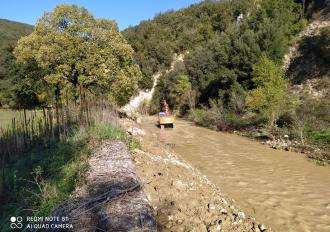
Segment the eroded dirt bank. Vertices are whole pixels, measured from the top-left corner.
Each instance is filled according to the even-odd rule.
[[[137,169],[138,174],[144,183],[144,190],[150,200],[155,212],[159,231],[194,231],[198,232],[209,231],[271,231],[271,229],[260,223],[256,222],[254,218],[246,214],[239,208],[235,202],[224,195],[220,190],[198,171],[186,162],[176,156],[170,147],[163,144],[155,136],[152,140],[141,131],[134,122],[127,120],[123,120],[122,124],[127,128],[128,132],[141,139],[143,146],[143,150],[135,150],[133,156]]]

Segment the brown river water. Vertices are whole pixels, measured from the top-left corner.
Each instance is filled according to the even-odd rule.
[[[312,162],[307,160],[303,155],[286,151],[274,150],[257,142],[236,135],[218,132],[196,126],[189,122],[177,120],[175,129],[166,129],[162,130],[155,126],[156,117],[147,117],[142,120],[142,128],[149,134],[155,135],[162,141],[170,145],[175,152],[198,169],[222,190],[226,195],[235,200],[244,211],[269,226],[275,231],[293,231],[330,232],[330,167],[319,166]]]

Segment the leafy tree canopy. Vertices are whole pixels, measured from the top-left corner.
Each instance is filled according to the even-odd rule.
[[[31,62],[36,62],[41,69],[45,70],[46,74],[43,78],[50,85],[61,91],[72,91],[76,97],[82,97],[82,92],[86,90],[97,95],[101,93],[105,95],[115,103],[123,106],[135,92],[137,88],[137,82],[141,76],[139,67],[133,63],[133,50],[120,33],[115,22],[103,19],[95,19],[85,8],[74,5],[59,5],[50,13],[45,13],[43,17],[39,19],[33,32],[28,36],[20,39],[14,53],[18,61],[22,63]]]
[[[290,105],[292,101],[290,101],[290,95],[287,86],[287,82],[285,79],[284,73],[280,66],[277,65],[273,62],[263,53],[258,61],[253,67],[252,79],[256,86],[253,90],[249,91],[247,98],[247,103],[248,107],[253,110],[262,114],[267,118],[270,125],[273,126],[280,115],[287,111],[288,109],[292,109]]]

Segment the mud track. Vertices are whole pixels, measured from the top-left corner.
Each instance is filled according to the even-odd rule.
[[[134,122],[127,120],[123,120],[122,123],[130,134],[140,138],[143,144],[143,150],[134,150],[133,156],[137,169],[138,174],[144,184],[144,190],[150,200],[156,216],[158,231],[194,231],[198,232],[231,231],[272,231],[264,225],[255,221],[255,219],[243,212],[232,199],[225,196],[221,191],[196,169],[186,162],[175,155],[170,147],[165,145],[156,139],[144,138],[145,133],[137,127]]]

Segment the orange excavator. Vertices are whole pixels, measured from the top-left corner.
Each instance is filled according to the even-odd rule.
[[[159,112],[158,123],[161,129],[165,128],[165,126],[169,126],[173,128],[175,127],[174,121],[175,123],[175,117],[170,113],[168,104],[167,104],[166,100],[163,100],[162,108],[162,112]]]

